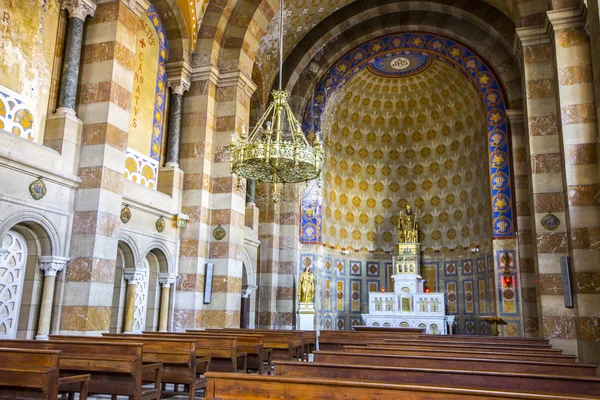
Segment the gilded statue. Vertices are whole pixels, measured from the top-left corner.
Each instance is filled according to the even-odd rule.
[[[312,303],[314,295],[314,275],[311,271],[309,266],[307,266],[302,273],[300,278],[300,282],[299,301],[302,303]]]
[[[405,213],[401,214],[398,218],[398,243],[418,243],[418,232],[419,228],[418,224],[417,215],[413,213],[411,206],[407,204],[405,209]]]

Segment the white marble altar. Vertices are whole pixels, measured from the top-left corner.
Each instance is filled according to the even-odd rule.
[[[445,316],[445,293],[427,293],[424,289],[424,280],[420,275],[420,243],[399,243],[399,254],[395,261],[394,292],[369,292],[369,313],[361,315],[366,326],[398,327],[425,328],[427,334],[450,334],[454,316]]]

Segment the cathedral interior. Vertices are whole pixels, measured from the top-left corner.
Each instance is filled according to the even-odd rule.
[[[553,346],[588,363],[600,363],[600,162],[599,158],[600,78],[600,21],[598,0],[284,0],[283,27],[279,0],[0,0],[0,338],[45,339],[51,334],[97,335],[102,332],[179,331],[191,328],[243,327],[296,329],[299,278],[307,266],[314,274],[317,330],[351,330],[368,310],[368,292],[393,291],[393,263],[398,241],[398,216],[410,204],[420,224],[421,270],[428,291],[446,293],[446,313],[455,316],[454,333],[484,335],[492,333],[484,317],[502,317],[501,336],[548,337]],[[322,140],[324,156],[320,178],[305,183],[287,184],[257,182],[231,174],[230,141],[254,129],[270,102],[280,74],[290,107],[309,141]]]

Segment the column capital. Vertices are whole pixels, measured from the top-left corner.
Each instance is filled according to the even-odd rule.
[[[176,282],[177,278],[177,274],[171,273],[159,273],[158,276],[158,281],[161,285],[164,288],[169,287]]]
[[[522,47],[534,45],[550,43],[551,39],[551,28],[548,22],[544,26],[534,26],[530,27],[518,28],[515,30],[519,41],[521,46]]]
[[[523,122],[524,120],[524,113],[522,109],[508,109],[507,108],[506,113],[510,122],[510,123],[514,124],[516,123]]]
[[[144,279],[145,275],[146,274],[142,271],[138,269],[134,268],[124,268],[123,275],[124,279],[131,285],[137,285],[140,281]]]
[[[248,285],[242,288],[242,297],[248,298],[254,294],[255,294],[258,288],[258,286],[256,285]]]
[[[226,87],[235,86],[244,92],[250,97],[253,95],[257,88],[257,86],[247,74],[239,70],[220,74],[219,81],[219,87]]]
[[[66,257],[52,256],[40,256],[38,260],[39,266],[42,271],[43,271],[45,276],[56,276],[58,272],[63,271],[66,264],[70,259]]]
[[[184,93],[185,92],[189,90],[190,86],[190,82],[184,79],[180,78],[180,79],[167,80],[167,87],[171,88],[172,92],[178,94],[183,95]]]
[[[93,17],[96,9],[96,5],[93,1],[89,0],[62,0],[60,5],[61,9],[66,9],[70,17],[74,17],[83,20],[85,20],[87,16]]]
[[[548,11],[547,12],[547,17],[555,31],[564,29],[580,27],[585,27],[586,21],[587,8],[581,3],[580,5],[572,7]]]

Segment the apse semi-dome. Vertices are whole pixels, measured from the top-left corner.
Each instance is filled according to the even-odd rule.
[[[489,240],[491,236],[491,222],[485,116],[480,97],[473,85],[457,70],[445,62],[425,56],[415,57],[411,57],[407,74],[394,76],[395,70],[388,65],[397,57],[375,62],[352,77],[341,89],[337,104],[330,108],[332,115],[322,118],[330,122],[326,146],[322,211],[323,215],[322,240],[326,246],[367,251],[391,251],[396,243],[397,215],[408,201],[419,214],[421,225],[421,243],[425,251],[461,248]]]

